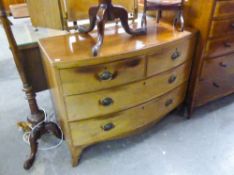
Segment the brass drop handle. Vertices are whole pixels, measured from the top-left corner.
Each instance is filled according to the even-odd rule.
[[[168,99],[165,104],[166,107],[168,107],[173,104],[173,99]]]
[[[219,65],[224,68],[228,67],[227,66],[225,63],[221,62],[220,61]]]
[[[101,127],[104,131],[109,131],[115,128],[115,125],[112,123],[108,123],[104,125]]]
[[[174,83],[176,80],[177,79],[176,75],[173,75],[169,78],[168,83],[170,84]]]
[[[232,47],[232,44],[229,42],[224,42],[224,47],[228,48]]]
[[[174,60],[178,59],[180,56],[181,55],[179,51],[176,49],[176,51],[171,55],[171,59]]]
[[[215,82],[213,82],[213,86],[217,88],[220,88],[220,85]]]
[[[103,71],[103,72],[99,74],[99,79],[102,81],[112,80],[114,76],[114,74],[107,70]]]
[[[101,100],[100,99],[100,103],[101,105],[106,107],[112,105],[114,102],[112,98],[108,97],[105,98]]]

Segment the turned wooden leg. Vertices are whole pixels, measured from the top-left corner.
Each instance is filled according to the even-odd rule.
[[[96,16],[99,8],[97,7],[91,7],[89,10],[89,16],[90,24],[88,28],[84,26],[77,26],[78,31],[81,33],[86,33],[91,32],[95,27],[97,18],[96,20]]]
[[[37,140],[40,139],[41,135],[41,131],[40,131],[41,129],[40,128],[36,128],[36,129],[32,131],[30,135],[29,140],[31,151],[29,158],[25,161],[24,165],[24,169],[28,170],[29,169],[31,168],[34,162],[36,155],[38,147],[38,145]]]
[[[46,133],[51,133],[59,139],[63,139],[63,135],[60,129],[57,124],[56,124],[52,122],[46,122],[44,125],[44,129]]]
[[[25,161],[24,166],[25,169],[27,170],[31,168],[33,164],[36,157],[36,154],[38,149],[38,145],[37,140],[38,140],[42,137],[41,136],[47,133],[51,133],[55,135],[57,138],[62,139],[62,134],[59,128],[55,123],[51,122],[43,122],[42,124],[31,131],[29,138],[29,140],[31,151],[29,158]]]
[[[96,16],[97,22],[98,38],[96,45],[92,48],[92,52],[94,56],[97,56],[103,43],[104,38],[105,22],[106,19],[105,18],[107,7],[107,5],[103,4],[101,4],[99,8]]]
[[[173,23],[174,27],[176,27],[179,22],[180,26],[180,31],[183,32],[184,30],[184,24],[185,26],[184,21],[183,12],[180,10],[178,11]]]
[[[75,149],[72,153],[72,166],[74,167],[78,166],[81,156],[82,152],[83,152],[83,148],[75,148]]]
[[[141,21],[141,27],[145,29],[147,28],[147,20],[146,17],[147,19],[146,14],[146,10],[144,10]]]
[[[115,6],[111,12],[115,18],[119,18],[123,27],[128,34],[133,35],[141,35],[146,34],[146,30],[142,28],[134,30],[133,30],[129,27],[128,20],[128,13],[125,9],[121,7],[117,7]]]
[[[162,10],[158,10],[157,19],[157,23],[159,23],[162,16]]]

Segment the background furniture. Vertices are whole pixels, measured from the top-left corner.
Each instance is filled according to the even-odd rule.
[[[58,126],[51,122],[44,122],[46,114],[41,110],[39,108],[35,97],[36,97],[35,93],[33,91],[32,87],[29,83],[27,79],[26,73],[24,70],[24,66],[21,61],[21,60],[23,56],[19,50],[17,46],[16,42],[11,29],[9,20],[7,19],[7,15],[3,5],[2,1],[0,0],[0,18],[9,43],[10,48],[12,52],[14,61],[16,65],[18,71],[23,85],[23,91],[25,92],[28,104],[31,112],[27,119],[32,125],[32,127],[35,127],[32,131],[29,136],[29,140],[31,149],[31,152],[29,157],[24,164],[24,169],[29,169],[32,165],[35,159],[35,157],[37,150],[37,144],[38,146],[37,140],[44,134],[48,132],[50,132],[57,136],[57,137],[61,138],[61,134],[59,130]]]
[[[3,5],[8,15],[10,12],[10,8],[9,10],[10,5],[14,4],[18,4],[23,3],[26,1],[24,0],[1,0],[3,1]]]
[[[95,6],[98,2],[98,0],[49,0],[51,1],[45,0],[27,0],[29,11],[31,17],[32,23],[35,26],[57,29],[67,29],[67,21],[75,21],[88,18],[88,11],[91,6]],[[113,0],[113,3],[123,5],[128,10],[130,14],[135,17],[137,13],[137,5],[136,0]]]
[[[29,15],[27,3],[20,3],[22,4],[10,5],[10,9],[11,13],[14,18],[22,18],[29,17]]]
[[[101,51],[99,56],[94,58],[89,50],[93,43],[93,37],[95,37],[95,32],[88,35],[78,34],[66,35],[40,40],[39,44],[42,52],[47,77],[57,115],[63,130],[72,155],[72,162],[73,166],[77,165],[81,152],[88,146],[103,141],[123,137],[154,124],[162,118],[168,113],[183,103],[185,97],[190,70],[195,39],[195,35],[188,31],[180,32],[176,32],[171,25],[164,23],[160,23],[157,30],[155,27],[155,20],[148,20],[148,35],[130,37],[127,33],[121,32],[122,28],[116,29],[116,26],[109,28]],[[140,22],[136,26],[140,26]]]
[[[186,23],[195,28],[200,29],[200,35],[197,47],[196,56],[191,82],[188,101],[190,108],[189,113],[191,114],[195,107],[201,106],[209,102],[219,98],[230,94],[234,92],[234,31],[234,0],[205,0],[207,1],[199,0],[189,0],[186,4],[185,9],[186,19]]]
[[[157,23],[159,23],[160,19],[162,16],[162,11],[167,10],[168,12],[168,10],[172,11],[176,11],[176,15],[173,23],[175,27],[177,23],[180,22],[181,27],[181,31],[183,31],[184,27],[183,7],[184,1],[185,0],[144,0],[143,3],[144,3],[142,21],[142,26],[145,26],[146,28],[147,22],[146,15],[147,11],[158,11],[157,19]]]

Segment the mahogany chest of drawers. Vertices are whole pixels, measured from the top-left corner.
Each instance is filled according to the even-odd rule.
[[[196,53],[195,63],[193,68],[188,101],[190,106],[190,115],[194,109],[194,108],[205,104],[211,101],[230,94],[234,92],[234,0],[205,0],[207,1],[199,0],[189,0],[186,4],[186,11],[187,17],[186,23],[195,28],[199,29],[200,33],[199,41]]]
[[[44,39],[39,42],[42,54],[49,87],[50,87],[58,119],[63,130],[72,155],[72,162],[73,166],[77,165],[81,153],[87,146],[103,141],[123,137],[154,124],[164,117],[164,116],[184,102],[190,71],[195,41],[195,35],[189,31],[179,32],[174,31],[172,26],[162,22],[156,29],[155,21],[148,21],[148,34],[145,36],[139,36],[133,37],[123,32],[120,27],[116,32],[116,27],[107,28],[104,45],[98,57],[92,57],[91,48],[94,42],[95,32],[88,35],[73,34]]]

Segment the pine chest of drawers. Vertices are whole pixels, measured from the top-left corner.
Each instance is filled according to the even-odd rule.
[[[162,23],[156,29],[155,22],[149,20],[148,33],[146,36],[141,36],[133,37],[123,33],[121,28],[117,29],[114,27],[107,28],[105,39],[100,55],[97,57],[91,57],[91,47],[94,43],[95,33],[87,35],[72,34],[40,40],[40,46],[47,77],[48,83],[50,87],[58,119],[63,130],[72,155],[72,165],[77,165],[81,152],[88,146],[103,141],[122,137],[154,124],[171,111],[183,103],[186,94],[187,84],[189,77],[195,39],[195,35],[190,31],[178,32],[174,31],[171,25]]]
[[[186,3],[185,10],[187,10],[187,23],[192,27],[199,29],[200,33],[199,43],[197,48],[195,62],[192,73],[192,77],[191,82],[188,101],[190,105],[190,115],[196,106],[198,107],[219,98],[230,94],[234,92],[234,22],[234,0],[195,0],[188,0]]]

